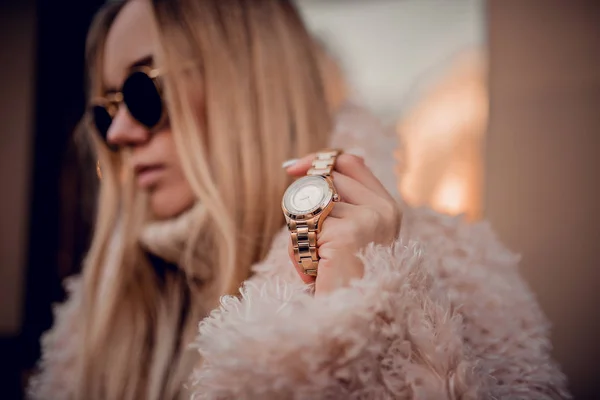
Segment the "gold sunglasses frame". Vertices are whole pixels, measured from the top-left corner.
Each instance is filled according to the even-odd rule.
[[[160,68],[153,68],[149,66],[141,66],[133,69],[129,72],[127,79],[136,72],[141,72],[148,76],[152,81],[160,97],[162,106],[161,116],[159,120],[155,125],[151,127],[143,125],[150,129],[163,125],[167,115],[167,111],[162,96],[162,87],[158,79],[165,72]],[[124,97],[121,90],[116,92],[112,92],[107,95],[94,97],[90,103],[89,109],[90,111],[97,106],[104,107],[111,118],[114,119],[120,106],[124,101]],[[144,124],[136,118],[132,117],[141,124]],[[97,129],[94,121],[94,129]]]

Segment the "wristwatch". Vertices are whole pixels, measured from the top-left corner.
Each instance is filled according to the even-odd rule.
[[[327,150],[317,153],[311,167],[305,176],[292,183],[287,189],[283,196],[282,207],[291,236],[296,261],[303,269],[306,275],[317,276],[319,258],[317,242],[317,236],[325,219],[339,200],[339,196],[334,186],[332,174],[336,159],[342,151],[334,149],[335,150]]]

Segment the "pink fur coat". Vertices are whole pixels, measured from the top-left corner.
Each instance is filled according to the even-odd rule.
[[[534,296],[519,274],[518,258],[500,244],[487,223],[467,224],[458,217],[446,217],[425,209],[411,209],[405,206],[401,235],[392,247],[370,246],[362,255],[366,269],[365,278],[324,297],[313,297],[297,276],[287,256],[287,232],[281,230],[267,258],[254,267],[255,276],[244,285],[241,298],[227,297],[222,299],[221,306],[202,321],[191,351],[197,351],[203,362],[191,375],[187,388],[194,399],[568,399],[565,377],[551,357],[549,325]],[[362,151],[367,164],[398,199],[391,151],[395,134],[384,131],[375,121],[351,106],[341,115],[333,145]],[[68,303],[59,308],[56,326],[45,338],[44,371],[36,382],[39,398],[58,399],[67,397],[68,350],[57,348],[68,345],[69,317],[78,301],[76,292]]]

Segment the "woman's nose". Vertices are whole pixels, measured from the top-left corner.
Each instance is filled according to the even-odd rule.
[[[150,134],[149,130],[132,117],[124,104],[121,104],[111,124],[107,133],[107,140],[109,144],[116,146],[134,146],[144,144],[149,140]]]

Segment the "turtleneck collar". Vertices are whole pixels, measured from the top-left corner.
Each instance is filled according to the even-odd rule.
[[[193,240],[196,233],[194,229],[202,219],[205,210],[201,203],[197,203],[181,214],[171,219],[148,222],[142,231],[139,239],[142,247],[151,254],[160,258],[169,263],[174,264],[185,269],[192,268],[194,277],[203,280],[209,279],[211,274],[208,268],[200,268],[205,263],[194,262],[201,259],[200,249],[190,250],[189,246]]]

